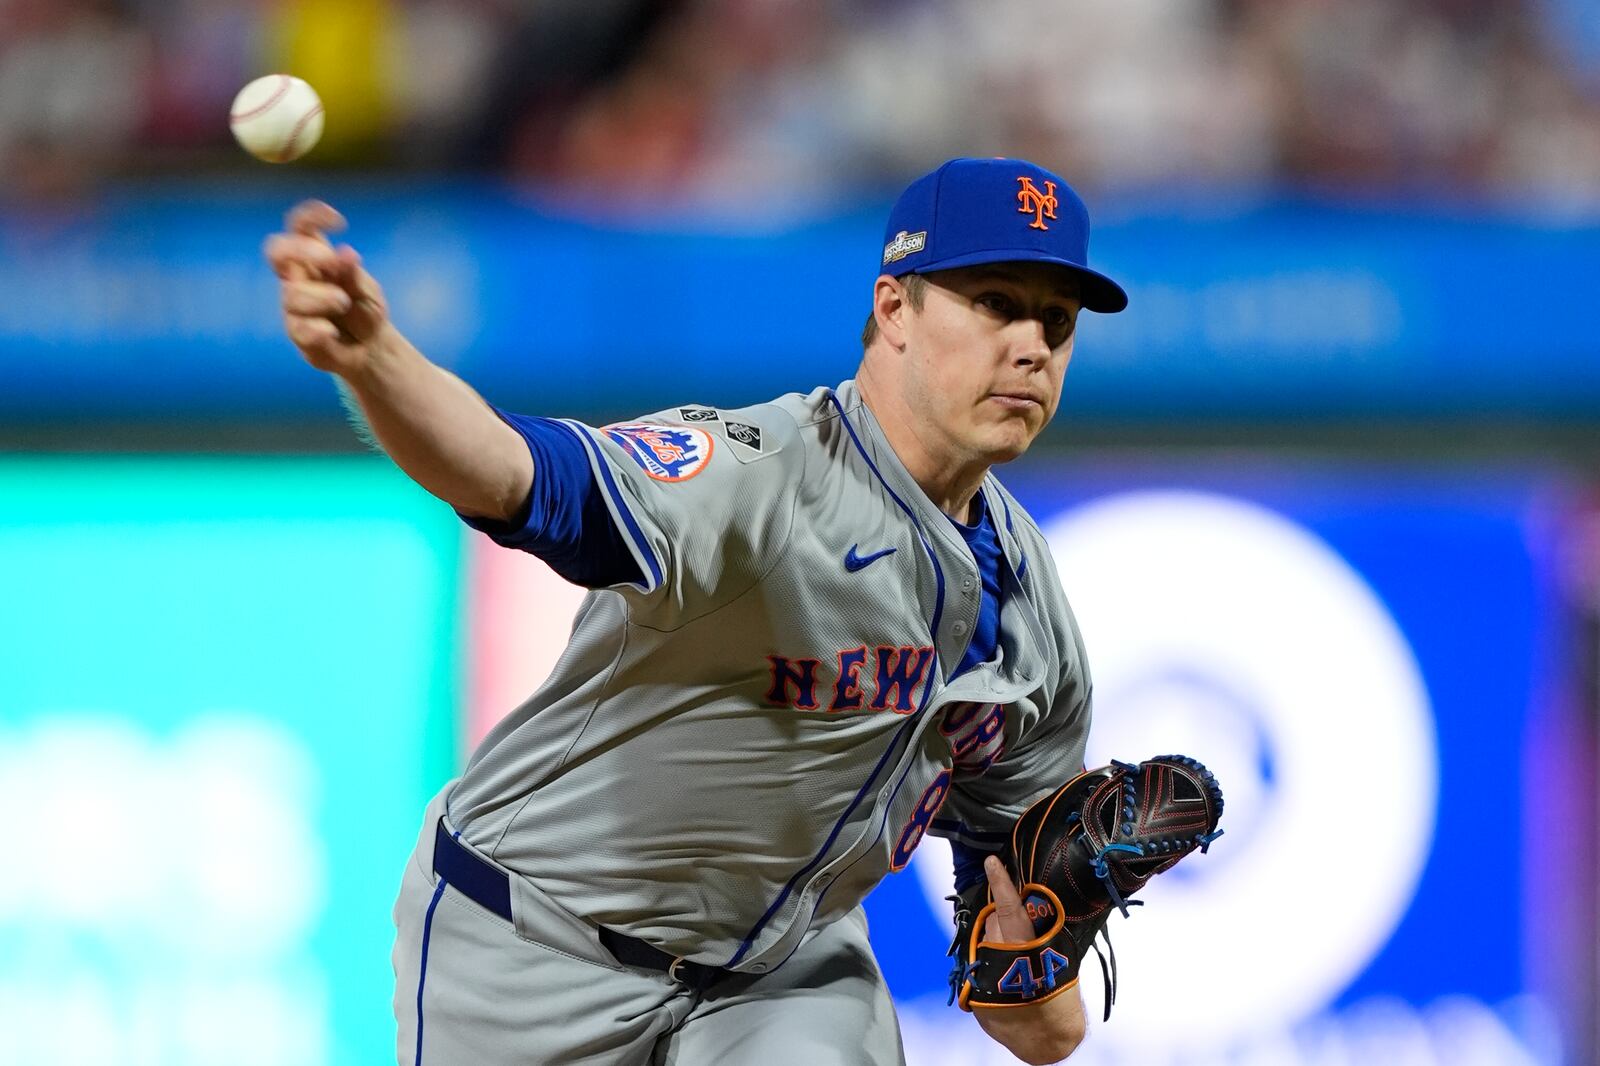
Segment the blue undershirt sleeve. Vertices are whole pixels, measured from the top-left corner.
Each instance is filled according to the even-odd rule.
[[[964,894],[971,888],[985,881],[987,876],[983,868],[983,861],[994,852],[982,851],[953,840],[950,842],[953,856],[955,888],[957,893]]]
[[[564,579],[584,587],[597,588],[643,580],[639,567],[614,521],[596,484],[585,447],[574,430],[556,420],[512,414],[495,409],[498,416],[522,436],[530,449],[535,472],[532,490],[521,511],[510,522],[460,515],[465,524],[491,537],[497,544],[534,553]]]

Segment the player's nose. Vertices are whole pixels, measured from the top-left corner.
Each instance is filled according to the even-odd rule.
[[[1012,360],[1018,365],[1026,366],[1048,361],[1051,353],[1044,323],[1038,318],[1024,316],[1019,318],[1010,325],[1013,331],[1012,342]]]

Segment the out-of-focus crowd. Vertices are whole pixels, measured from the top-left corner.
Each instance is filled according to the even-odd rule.
[[[0,0],[0,193],[27,200],[76,195],[116,175],[231,175],[255,164],[231,146],[225,120],[233,92],[258,74],[286,69],[311,81],[328,105],[327,131],[309,166],[497,171],[560,196],[614,208],[667,202],[735,213],[782,210],[893,184],[950,154],[1022,154],[1052,165],[1088,188],[1156,194],[1197,188],[1230,195],[1284,187],[1358,196],[1495,199],[1559,210],[1600,211],[1600,68],[1565,40],[1551,0],[461,0]]]

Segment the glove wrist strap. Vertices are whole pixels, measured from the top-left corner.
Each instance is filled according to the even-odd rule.
[[[1081,953],[1066,926],[1060,901],[1046,885],[1024,884],[1021,894],[1034,913],[1036,930],[1043,923],[1044,931],[1030,941],[1015,943],[981,940],[987,919],[995,910],[993,903],[985,905],[972,920],[964,955],[971,961],[962,966],[959,1005],[964,1009],[1028,1006],[1041,1003],[1077,984]]]

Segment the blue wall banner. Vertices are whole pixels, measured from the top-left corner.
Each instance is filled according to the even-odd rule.
[[[1600,228],[1461,214],[1419,214],[1293,202],[1121,215],[1105,210],[1093,241],[1097,265],[1126,283],[1133,303],[1123,316],[1085,316],[1068,385],[1067,409],[1109,417],[1290,417],[1375,413],[1600,415],[1600,365],[1590,317],[1600,298]],[[577,221],[493,186],[380,186],[324,181],[314,190],[349,214],[352,241],[387,288],[399,324],[437,361],[457,371],[501,405],[551,413],[640,412],[687,400],[736,405],[850,376],[877,266],[884,203],[755,232],[678,220],[647,226]],[[120,193],[79,217],[0,217],[0,419],[330,418],[337,409],[329,384],[303,366],[280,332],[274,283],[258,250],[300,188],[243,193],[207,188]]]

